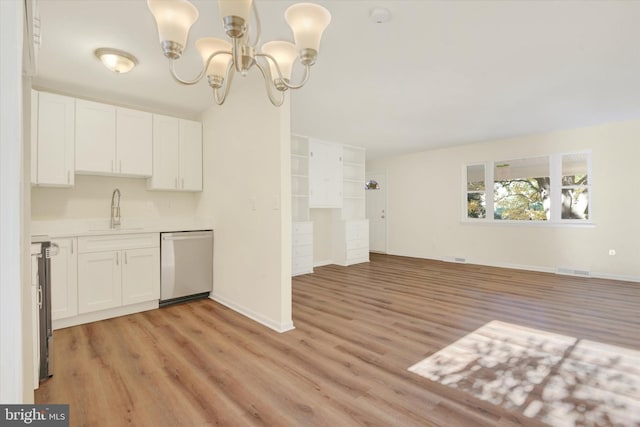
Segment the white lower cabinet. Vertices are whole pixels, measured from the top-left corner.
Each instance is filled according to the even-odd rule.
[[[351,220],[341,221],[337,227],[334,227],[333,250],[333,255],[334,261],[338,264],[346,266],[369,261],[369,221],[366,219],[362,220]]]
[[[56,245],[58,249],[57,255],[51,257],[51,308],[52,320],[56,320],[76,316],[78,313],[78,271],[77,237],[62,237],[60,238],[52,239],[52,244]]]
[[[310,273],[313,273],[313,222],[294,222],[292,225],[292,276]]]
[[[144,248],[124,251],[124,260],[122,278],[122,301],[123,305],[133,304],[153,300],[159,300],[160,296],[160,271],[159,248]]]
[[[78,260],[78,312],[82,314],[159,299],[160,285],[160,277],[159,237],[158,233],[147,233],[116,236],[91,236],[78,238],[79,253]]]
[[[78,310],[80,314],[117,307],[122,305],[122,270],[120,262],[120,251],[110,251],[82,254],[79,255],[78,267],[78,278],[80,285],[78,295],[79,306]]]

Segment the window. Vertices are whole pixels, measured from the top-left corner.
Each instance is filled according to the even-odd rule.
[[[486,218],[486,203],[485,180],[485,164],[467,166],[467,218]]]
[[[589,191],[588,187],[589,181],[589,176],[588,172],[589,166],[589,157],[583,152],[578,154],[568,154],[562,156],[562,185],[561,192],[562,198],[561,219],[574,219],[585,220],[589,219]]]
[[[494,220],[550,220],[549,201],[550,178],[548,156],[535,158],[501,161],[494,163]]]
[[[589,152],[558,154],[520,159],[510,159],[467,165],[465,169],[465,204],[466,208],[465,219],[470,220],[481,220],[493,222],[515,222],[530,221],[556,223],[588,223],[592,219],[590,213],[591,193],[591,156]]]

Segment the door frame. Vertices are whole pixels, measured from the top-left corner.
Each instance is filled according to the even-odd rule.
[[[370,247],[370,252],[386,254],[388,253],[389,227],[389,223],[388,194],[387,190],[388,188],[388,175],[386,170],[377,171],[365,171],[365,184],[368,180],[370,175],[378,175],[384,177],[384,185],[386,186],[384,189],[384,202],[385,222],[384,245],[384,251],[372,251]],[[365,210],[368,205],[366,201],[366,192],[371,190],[365,190]],[[371,218],[367,217],[371,223]],[[367,216],[370,213],[366,212]]]

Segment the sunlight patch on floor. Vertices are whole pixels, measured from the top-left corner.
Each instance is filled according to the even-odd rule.
[[[497,321],[492,321],[436,353],[410,367],[410,371],[446,386],[466,391],[478,398],[542,421],[552,426],[640,426],[640,352],[628,349]]]

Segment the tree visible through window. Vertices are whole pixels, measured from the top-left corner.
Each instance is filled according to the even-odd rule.
[[[549,162],[547,157],[512,160],[496,162],[494,169],[494,220],[539,220],[544,221],[550,219],[549,204],[550,191]]]
[[[513,159],[467,165],[465,169],[466,175],[465,202],[467,219],[483,219],[489,221],[530,221],[563,223],[570,222],[582,222],[591,220],[590,212],[592,179],[590,175],[591,165],[591,154],[587,152],[580,152],[519,159]]]

